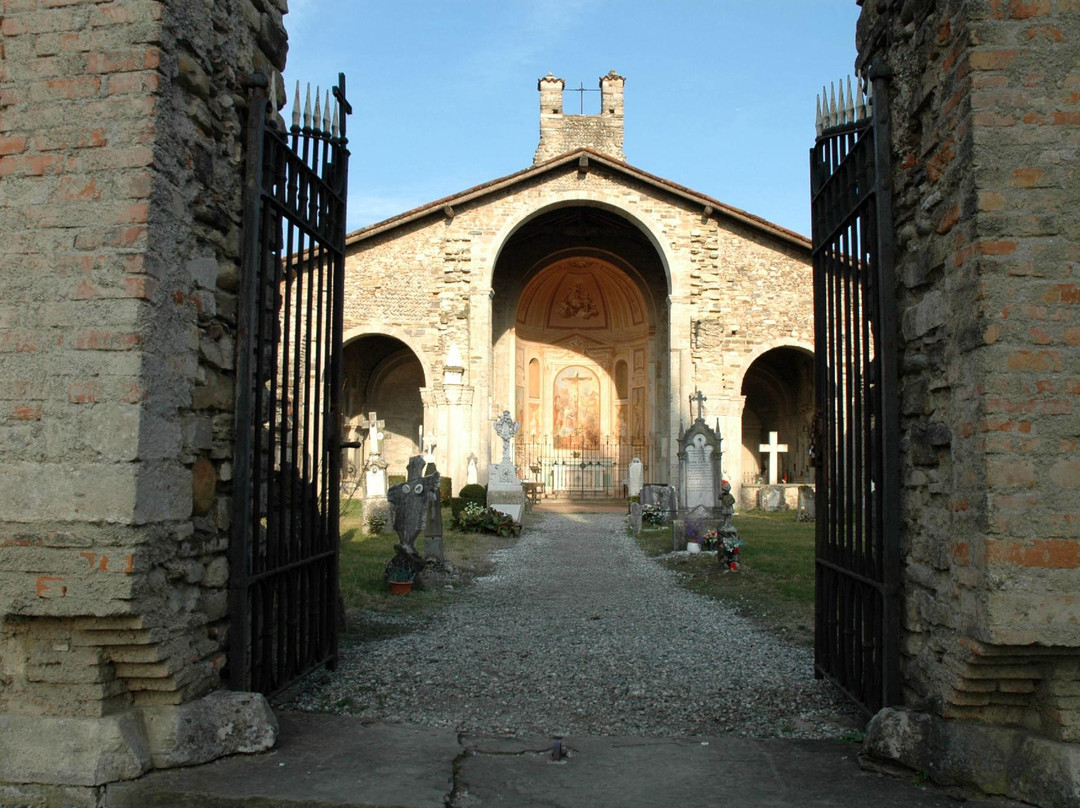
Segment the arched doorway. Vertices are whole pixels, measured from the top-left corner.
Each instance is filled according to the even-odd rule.
[[[660,436],[667,433],[670,413],[656,401],[667,401],[667,279],[656,251],[639,229],[610,210],[584,206],[554,209],[526,223],[507,241],[493,276],[493,396],[496,410],[508,409],[522,425],[515,446],[515,460],[523,479],[543,483],[549,496],[622,496],[632,458],[640,457],[655,481],[666,481]]]
[[[388,474],[404,474],[410,457],[420,452],[424,411],[420,391],[426,384],[424,368],[415,353],[403,342],[393,337],[376,334],[363,336],[349,342],[344,349],[344,384],[342,408],[344,419],[345,440],[363,441],[363,448],[347,450],[343,463],[343,475],[362,475],[363,466],[374,449],[366,425],[374,412],[377,421],[383,424],[378,430],[383,436],[378,442],[378,452],[386,463]]]
[[[769,451],[759,448],[770,443],[770,433],[777,432],[777,444],[786,445],[787,451],[777,452],[778,479],[793,483],[811,483],[813,478],[809,452],[814,401],[814,380],[813,355],[804,349],[784,346],[770,350],[758,357],[744,375],[741,392],[745,399],[742,420],[742,455],[743,483],[752,485],[768,481]]]

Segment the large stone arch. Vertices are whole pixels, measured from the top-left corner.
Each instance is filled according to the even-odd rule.
[[[670,383],[668,302],[671,276],[664,256],[652,235],[616,205],[548,204],[518,223],[502,246],[492,273],[492,396],[497,409],[508,409],[523,423],[528,440],[545,444],[532,449],[541,452],[554,448],[555,378],[561,370],[573,366],[588,374],[595,374],[602,403],[598,424],[600,461],[612,467],[604,488],[616,494],[630,459],[640,454],[655,473],[663,467],[664,436],[670,431],[670,410],[665,404]],[[582,304],[572,315],[552,318],[553,294],[571,295],[570,287],[561,288],[572,275],[584,284]],[[543,391],[529,389],[530,362],[542,363]],[[622,387],[616,384],[616,372],[621,372]]]
[[[384,436],[381,453],[390,474],[403,474],[409,457],[421,450],[421,428],[424,423],[424,404],[421,393],[428,386],[429,372],[421,357],[413,347],[396,335],[371,331],[359,332],[354,331],[344,343],[343,363],[345,379],[342,406],[345,436],[353,440],[363,437],[366,443],[362,450],[347,450],[345,460],[345,471],[359,472],[371,448],[361,434],[361,422],[373,411],[385,425],[381,430]]]
[[[675,283],[673,269],[676,261],[660,235],[663,229],[659,222],[652,220],[639,211],[632,211],[612,203],[609,194],[602,192],[554,191],[546,194],[543,199],[526,208],[526,213],[507,220],[497,232],[493,242],[492,259],[482,281],[487,288],[493,287],[496,268],[506,245],[515,234],[539,217],[553,210],[568,207],[594,207],[606,210],[633,224],[652,245],[663,264],[668,293],[672,293]]]

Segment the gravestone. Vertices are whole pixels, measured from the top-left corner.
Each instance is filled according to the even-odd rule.
[[[694,423],[679,438],[680,490],[680,510],[676,520],[673,541],[674,550],[685,550],[687,541],[702,537],[708,530],[718,530],[722,520],[720,511],[722,439],[717,432],[706,424],[702,416],[702,405],[706,398],[700,391],[690,399],[697,404],[698,416]]]
[[[433,489],[425,485],[427,500],[427,512],[424,536],[424,556],[426,560],[433,560],[441,564],[444,560],[441,491],[441,487],[437,482]],[[429,476],[434,476],[441,481],[441,476],[432,462],[425,470],[430,472]]]
[[[720,465],[722,438],[700,418],[680,437],[680,506],[688,510],[700,505],[711,508],[717,505],[721,479]]]
[[[633,497],[639,495],[643,484],[643,475],[644,473],[643,464],[640,458],[635,457],[629,465],[628,474],[628,486],[627,493],[628,497]]]
[[[670,524],[678,511],[676,491],[673,486],[661,484],[644,484],[639,495],[639,501],[643,509],[652,506],[657,506],[660,512],[664,514],[664,524]]]
[[[386,564],[386,576],[388,580],[393,569],[402,568],[411,570],[414,575],[424,569],[425,561],[415,547],[415,541],[427,524],[433,497],[437,503],[439,496],[439,484],[441,476],[439,472],[423,475],[425,463],[423,456],[417,455],[409,459],[407,482],[392,485],[387,492],[387,499],[393,508],[393,527],[399,538],[399,543],[395,545],[395,556]]]
[[[507,515],[522,525],[526,499],[522,482],[518,477],[511,458],[511,441],[520,428],[520,423],[513,420],[508,411],[504,411],[494,424],[495,432],[503,441],[502,461],[489,466],[487,496],[486,505]]]
[[[796,520],[812,522],[816,520],[816,503],[815,490],[812,486],[806,485],[800,485],[798,491],[798,502],[796,512]]]
[[[368,417],[359,423],[360,429],[367,430],[368,435],[366,441],[367,459],[364,466],[365,480],[365,500],[384,500],[387,495],[387,463],[383,458],[381,452],[384,435],[380,430],[385,426],[385,421],[377,418],[377,414],[373,411],[368,413]]]
[[[642,506],[640,502],[632,502],[630,505],[629,519],[631,531],[635,536],[641,533],[642,525]]]
[[[758,500],[757,504],[759,509],[770,512],[785,510],[787,506],[786,505],[784,493],[784,486],[776,485],[765,485],[760,488],[758,492]]]

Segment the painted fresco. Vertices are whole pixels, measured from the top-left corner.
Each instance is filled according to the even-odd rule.
[[[599,445],[600,431],[600,387],[596,375],[588,369],[578,366],[570,366],[559,372],[554,382],[553,395],[553,432],[555,449],[568,449],[591,448]]]

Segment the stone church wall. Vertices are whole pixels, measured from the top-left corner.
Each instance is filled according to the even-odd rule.
[[[0,26],[0,233],[0,573],[0,780],[86,784],[137,773],[152,764],[140,742],[103,762],[89,759],[107,753],[88,741],[84,756],[59,764],[43,749],[67,730],[45,718],[92,720],[130,714],[129,708],[184,704],[221,686],[227,635],[227,561],[233,396],[232,376],[243,161],[244,80],[252,70],[285,66],[284,0],[250,0],[209,4],[195,0],[39,3],[34,0],[7,0]],[[168,751],[154,738],[148,745],[160,765]]]
[[[892,144],[900,350],[903,588],[903,672],[905,704],[935,716],[1025,729],[1052,741],[1080,741],[1080,454],[1080,317],[1076,269],[1080,254],[1078,153],[1080,146],[1080,8],[1075,2],[866,2],[859,23],[860,64],[881,60],[891,73]],[[1072,761],[1073,776],[1059,776],[1052,792],[1025,791],[1015,783],[993,786],[1044,804],[1077,804],[1076,753],[1065,747],[1041,758]]]
[[[642,222],[653,233],[670,268],[671,320],[660,325],[671,334],[672,446],[676,438],[680,412],[690,421],[685,398],[699,386],[710,398],[707,415],[723,419],[726,435],[738,434],[742,409],[740,389],[743,372],[764,349],[786,344],[812,348],[812,285],[808,249],[767,237],[754,228],[718,213],[703,216],[703,208],[595,163],[581,174],[576,162],[520,182],[473,201],[453,202],[452,210],[438,209],[418,220],[359,233],[349,249],[344,328],[387,333],[407,340],[438,385],[450,345],[457,343],[466,364],[466,384],[475,388],[470,449],[485,459],[490,443],[490,420],[510,405],[504,385],[495,385],[491,351],[490,292],[497,251],[515,224],[552,204],[604,204]],[[732,462],[742,463],[737,441],[731,442]],[[668,300],[656,300],[657,311],[666,312]]]

